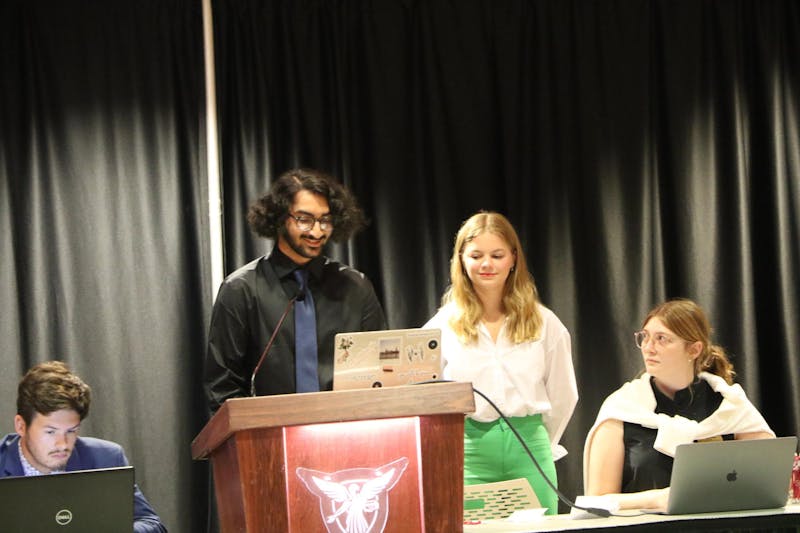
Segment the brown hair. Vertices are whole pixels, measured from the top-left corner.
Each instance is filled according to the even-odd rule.
[[[314,169],[299,168],[290,170],[281,175],[272,185],[268,193],[256,200],[248,209],[247,220],[252,231],[262,237],[276,239],[284,229],[284,224],[298,192],[305,190],[324,197],[328,203],[333,223],[333,230],[330,237],[332,241],[339,242],[345,241],[365,227],[367,220],[351,191],[330,175]]]
[[[18,385],[17,408],[17,414],[21,416],[27,425],[30,425],[34,415],[38,413],[44,415],[64,409],[71,409],[78,413],[82,421],[88,414],[91,401],[91,388],[76,375],[72,373],[67,365],[60,361],[48,361],[32,367],[23,377]]]
[[[657,317],[673,332],[687,342],[693,343],[698,341],[702,343],[702,349],[698,357],[694,361],[694,376],[703,371],[712,373],[724,378],[727,383],[732,384],[735,373],[733,366],[723,348],[711,342],[712,329],[705,313],[701,307],[691,300],[685,299],[673,299],[665,302],[657,306],[649,312],[642,324],[643,328],[651,318]]]
[[[455,304],[456,312],[448,321],[458,337],[469,343],[477,340],[477,326],[482,316],[483,310],[482,305],[463,266],[462,254],[467,244],[481,234],[491,233],[503,239],[510,248],[516,259],[515,264],[506,281],[502,303],[508,318],[509,336],[515,344],[539,338],[541,328],[543,321],[538,307],[539,301],[537,290],[533,278],[529,272],[519,238],[511,223],[500,213],[482,211],[473,215],[463,223],[456,235],[450,265],[451,285],[442,297],[442,306],[450,302]]]

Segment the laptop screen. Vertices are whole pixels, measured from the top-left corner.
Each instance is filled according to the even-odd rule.
[[[44,533],[78,533],[95,532],[112,533],[121,532],[130,533],[133,528],[133,505],[134,475],[133,466],[69,472],[50,475],[0,478],[0,500],[6,510],[2,514],[2,532],[7,533],[39,532]]]
[[[772,439],[722,441],[685,444],[677,447],[672,470],[667,514],[683,514],[757,509],[779,508],[786,504],[794,455],[797,444],[797,437],[791,436]]]
[[[441,379],[441,331],[437,329],[415,329],[404,329],[341,333],[335,335],[333,390],[342,390],[415,384],[420,382]]]

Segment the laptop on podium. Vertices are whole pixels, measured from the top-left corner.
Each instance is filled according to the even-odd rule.
[[[670,490],[666,514],[688,514],[730,511],[778,508],[786,506],[794,456],[797,445],[797,436],[768,439],[703,442],[679,445],[676,449],[671,477]]]
[[[133,528],[133,508],[134,470],[132,466],[113,468],[76,471],[50,475],[0,478],[0,500],[3,504],[3,510],[0,514],[0,529],[5,533],[87,533],[91,532],[114,533],[130,533]]]
[[[440,379],[442,369],[441,346],[441,330],[413,328],[409,329],[382,330],[344,333],[340,333],[335,336],[333,390],[344,390],[405,385]]]

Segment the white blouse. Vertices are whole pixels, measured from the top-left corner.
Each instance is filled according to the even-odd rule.
[[[442,329],[443,378],[449,380],[471,382],[474,388],[484,394],[508,417],[519,417],[541,413],[549,435],[554,459],[558,459],[567,454],[566,450],[558,444],[577,403],[578,395],[571,354],[571,339],[567,329],[552,311],[540,304],[539,310],[544,320],[539,340],[515,344],[510,341],[504,322],[495,343],[484,324],[479,325],[477,342],[465,346],[448,325],[448,319],[455,308],[452,303],[441,308],[423,327]],[[476,411],[469,417],[481,422],[491,422],[501,417],[481,396],[475,395]]]

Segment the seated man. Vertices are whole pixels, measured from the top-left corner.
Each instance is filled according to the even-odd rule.
[[[91,399],[90,387],[74,374],[59,360],[39,364],[30,369],[21,380],[18,387],[17,414],[14,419],[15,434],[6,435],[0,443],[0,477],[43,475],[69,471],[128,466],[128,461],[121,446],[110,441],[78,436],[81,421],[87,416]],[[166,529],[135,483],[133,487],[134,505],[134,519],[133,530],[137,533],[166,533]]]

